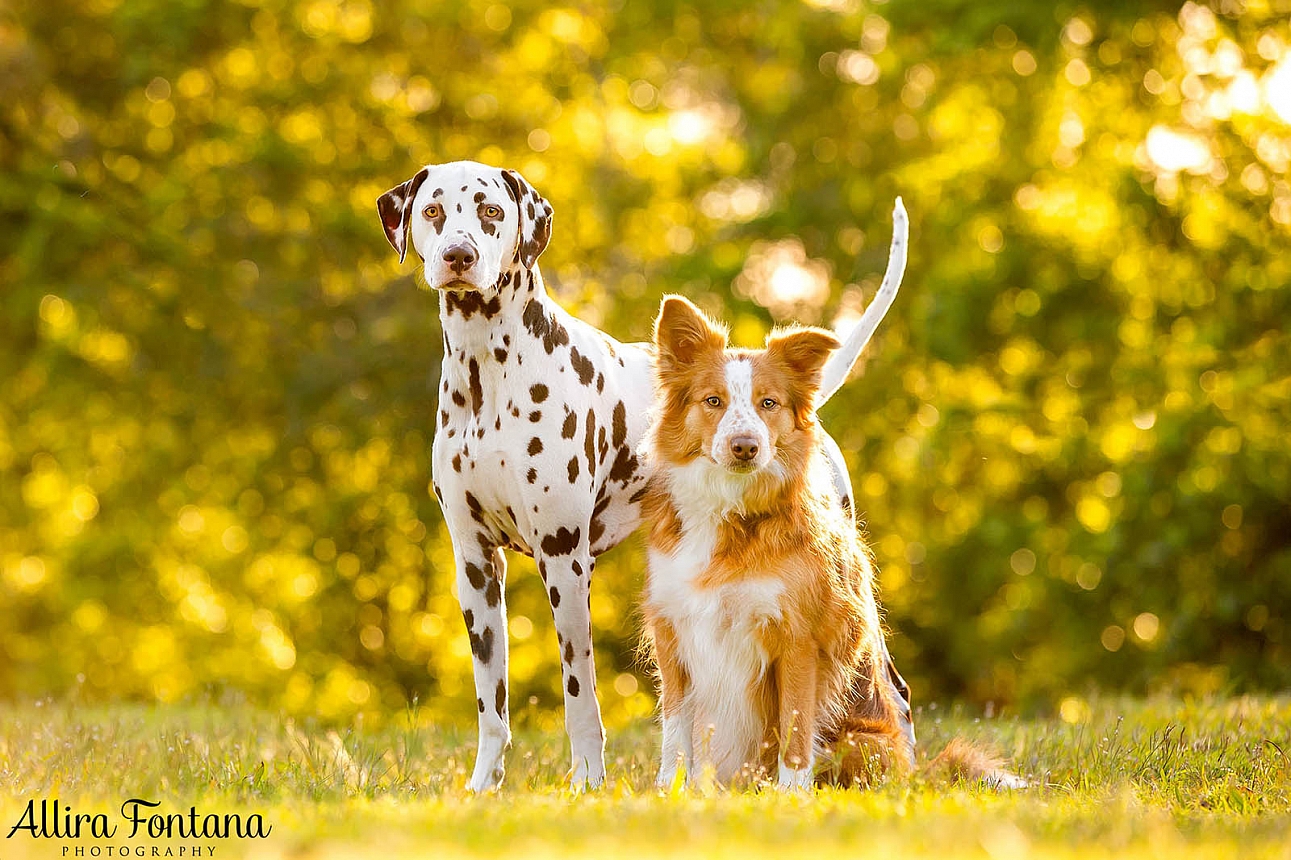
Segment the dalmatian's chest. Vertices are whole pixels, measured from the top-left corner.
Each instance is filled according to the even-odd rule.
[[[634,367],[629,371],[599,342],[585,342],[574,332],[572,341],[548,354],[541,343],[521,334],[496,350],[455,351],[445,355],[433,455],[434,481],[450,524],[472,525],[481,537],[530,554],[546,540],[579,527],[594,552],[617,544],[639,521],[639,494],[646,476],[634,453],[642,433],[649,396],[648,370]]]

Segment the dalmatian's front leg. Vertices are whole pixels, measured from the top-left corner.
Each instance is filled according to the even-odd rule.
[[[576,529],[572,536],[562,528],[555,540],[544,541],[546,551],[538,557],[540,571],[544,579],[553,613],[561,655],[566,729],[570,740],[573,763],[571,785],[575,790],[600,787],[604,780],[604,732],[597,700],[589,605],[590,585],[593,563],[588,546]]]
[[[502,549],[487,550],[479,546],[455,547],[458,593],[472,651],[479,729],[476,762],[468,787],[470,791],[478,793],[498,788],[503,778],[505,767],[504,757],[511,740],[508,705],[508,632],[504,590],[506,562]]]

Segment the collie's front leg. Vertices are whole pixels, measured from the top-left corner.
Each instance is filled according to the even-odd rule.
[[[776,665],[776,677],[779,694],[779,710],[780,752],[778,772],[778,787],[783,790],[805,790],[814,784],[815,748],[817,708],[817,649],[814,641],[793,642]]]
[[[694,760],[693,738],[694,726],[694,708],[689,696],[689,677],[681,661],[675,630],[667,621],[658,621],[653,626],[654,649],[660,675],[660,696],[662,731],[661,759],[656,785],[664,790],[672,786],[679,766],[684,768],[689,778]]]

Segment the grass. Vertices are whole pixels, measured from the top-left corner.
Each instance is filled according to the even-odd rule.
[[[959,733],[999,748],[1040,787],[1011,794],[917,778],[890,782],[870,791],[828,789],[793,797],[770,791],[658,794],[652,787],[656,741],[653,726],[644,722],[610,734],[610,781],[602,791],[578,797],[561,788],[567,762],[561,733],[519,732],[502,793],[472,798],[463,791],[474,747],[473,730],[435,727],[425,714],[411,713],[378,729],[357,727],[342,731],[296,723],[239,706],[148,707],[127,705],[92,707],[49,702],[0,706],[0,860],[86,856],[165,856],[166,847],[213,846],[216,857],[630,857],[680,854],[748,859],[787,856],[964,857],[1291,858],[1291,698],[1104,700],[1068,710],[1074,724],[1060,720],[979,720],[960,712],[924,711],[918,721],[922,748],[933,753]],[[274,828],[267,839],[129,839],[119,805],[132,796],[161,802],[160,813],[258,813]],[[34,839],[26,830],[4,839],[32,801],[57,798],[76,813],[104,813],[119,829],[112,839]]]

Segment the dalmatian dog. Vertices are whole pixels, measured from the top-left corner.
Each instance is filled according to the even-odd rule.
[[[566,726],[573,760],[571,778],[574,788],[597,787],[604,781],[604,732],[597,699],[589,607],[590,584],[596,558],[637,528],[647,474],[636,454],[653,400],[651,345],[622,343],[565,312],[547,293],[537,263],[551,236],[552,208],[517,172],[464,161],[428,166],[379,197],[377,209],[387,238],[403,262],[409,245],[421,261],[426,285],[438,292],[443,333],[443,360],[437,426],[432,447],[432,483],[452,538],[458,593],[472,651],[479,735],[470,791],[481,792],[499,787],[510,742],[505,548],[534,557],[548,595],[560,648]],[[824,371],[821,403],[839,388],[895,296],[905,266],[906,220],[898,199],[888,272],[877,296]],[[841,452],[829,439],[839,492],[850,505],[850,485]],[[904,682],[892,667],[889,680],[909,702]]]

